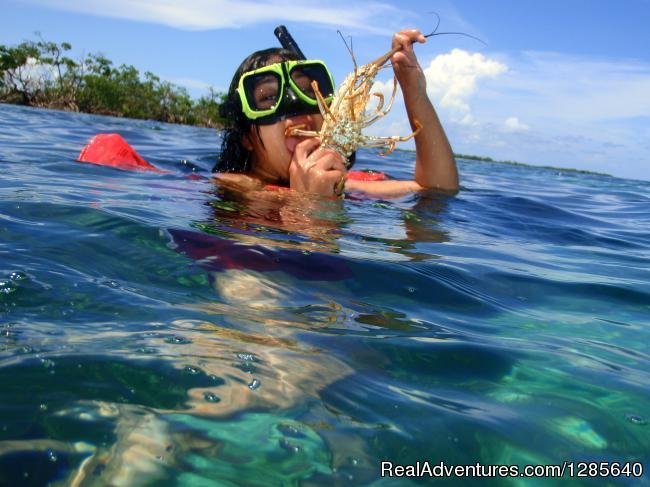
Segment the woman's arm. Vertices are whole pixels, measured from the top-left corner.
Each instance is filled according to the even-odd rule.
[[[348,181],[345,186],[349,190],[377,194],[397,195],[424,189],[437,189],[449,191],[457,191],[459,187],[459,180],[455,161],[451,147],[433,106],[426,92],[426,78],[413,50],[413,42],[426,43],[426,39],[419,30],[403,30],[393,35],[392,47],[402,46],[401,50],[394,54],[391,59],[392,65],[403,94],[405,105],[411,128],[416,130],[416,120],[421,127],[415,138],[416,152],[416,167],[413,181],[380,181],[376,182]]]
[[[415,123],[416,119],[422,127],[415,139],[416,153],[415,181],[423,187],[458,191],[458,175],[455,161],[452,150],[446,135],[432,104],[426,93],[426,78],[413,50],[413,42],[424,43],[426,39],[419,30],[404,30],[393,35],[392,47],[402,46],[401,50],[394,54],[391,60],[395,74],[402,90],[408,117],[412,128],[415,129]]]

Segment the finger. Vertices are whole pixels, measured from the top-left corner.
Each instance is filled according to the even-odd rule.
[[[331,188],[332,194],[340,195],[343,191],[345,182],[345,173],[340,171],[332,170],[333,171],[328,171],[324,177],[325,182],[323,183],[329,188]]]
[[[298,143],[295,148],[293,157],[299,164],[303,165],[314,160],[312,156],[315,150],[319,147],[320,143],[319,139],[315,137],[304,140]],[[308,158],[312,157],[312,159]]]
[[[333,151],[329,150],[323,150],[319,149],[312,155],[317,155],[317,163],[313,166],[323,171],[336,170],[344,172],[348,172],[347,171],[344,160],[341,155]]]
[[[313,157],[319,159],[325,159],[334,161],[338,161],[344,163],[343,157],[337,152],[334,150],[320,147],[312,153]]]
[[[394,34],[393,41],[393,47],[400,46],[404,50],[411,49],[414,42],[426,42],[426,39],[420,31],[416,29],[406,29],[401,31]]]
[[[410,42],[409,38],[403,32],[399,32],[393,35],[392,45],[393,49],[398,47],[404,50],[409,48],[411,43]]]
[[[343,162],[337,158],[338,159],[328,159],[327,164],[327,170],[334,170],[339,171],[344,173],[348,172]]]
[[[341,162],[340,161],[336,161],[333,165],[331,169],[339,171],[345,174],[347,174],[347,169],[345,165]]]
[[[308,156],[317,149],[320,144],[320,140],[316,137],[311,137],[303,140],[298,143],[294,151],[295,154],[302,158],[304,158]]]
[[[408,39],[412,42],[415,41],[421,37],[422,35],[421,31],[417,29],[406,29],[399,32],[399,33]]]
[[[420,30],[416,29],[411,29],[407,31],[407,34],[411,42],[412,43],[417,42],[422,43],[426,42],[426,39]]]

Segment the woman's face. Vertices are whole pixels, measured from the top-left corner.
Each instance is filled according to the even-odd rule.
[[[303,130],[314,131],[319,131],[323,122],[322,114],[311,114],[291,117],[273,124],[259,126],[259,137],[255,126],[253,126],[244,141],[244,147],[252,152],[252,173],[265,181],[280,182],[289,182],[289,168],[296,146],[304,137],[285,136],[286,130],[293,126],[303,125]]]

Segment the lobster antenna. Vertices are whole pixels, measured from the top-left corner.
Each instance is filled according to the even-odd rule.
[[[434,31],[431,33],[423,36],[426,38],[434,36],[443,35],[459,35],[471,38],[480,42],[487,47],[487,43],[481,39],[475,36],[466,33],[460,32],[436,32]]]
[[[436,25],[432,32],[430,34],[424,35],[425,39],[433,36],[442,35],[460,35],[471,38],[478,41],[487,46],[487,44],[481,39],[472,35],[461,32],[437,32],[441,22],[440,16],[437,12],[433,11],[429,12],[436,16],[437,20]]]
[[[440,25],[441,21],[440,15],[436,12],[434,11],[430,12],[430,13],[434,14],[437,18],[437,22],[436,25],[431,34],[432,34],[436,33]],[[427,37],[426,35],[425,37]]]
[[[356,61],[353,51],[352,46],[352,39],[350,36],[350,42],[349,46],[346,40],[340,30],[337,29],[337,33],[341,38],[349,53],[353,61],[353,63],[355,67],[356,70],[357,66]]]

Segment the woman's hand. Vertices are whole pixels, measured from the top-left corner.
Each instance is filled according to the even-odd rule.
[[[341,156],[333,151],[320,148],[320,140],[316,138],[309,138],[298,143],[295,148],[289,169],[290,187],[296,191],[319,194],[328,196],[337,195],[342,181],[346,174],[346,169]]]
[[[406,29],[393,34],[391,48],[401,47],[402,48],[391,57],[391,62],[396,76],[403,89],[415,89],[422,90],[426,95],[426,84],[424,74],[413,49],[414,42],[425,43],[426,39],[420,31],[415,29]]]

